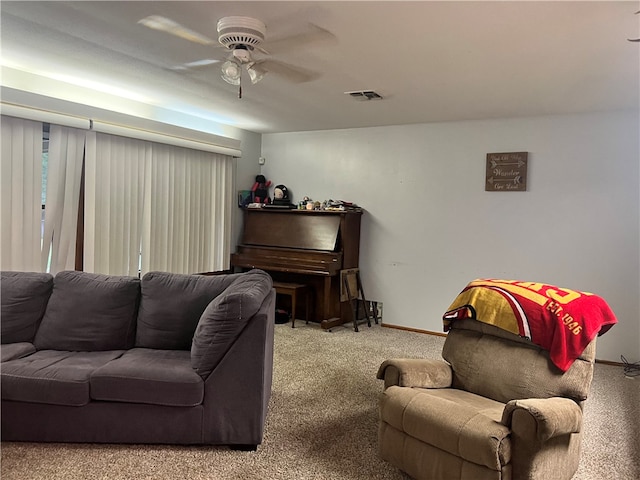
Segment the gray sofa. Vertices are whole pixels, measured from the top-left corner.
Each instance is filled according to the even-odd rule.
[[[102,275],[73,271],[60,272],[54,277],[44,273],[2,272],[1,283],[2,322],[1,373],[1,433],[3,441],[188,444],[227,445],[236,449],[255,449],[262,441],[272,380],[275,295],[269,275],[259,269],[243,273],[208,276],[150,272],[142,278]]]

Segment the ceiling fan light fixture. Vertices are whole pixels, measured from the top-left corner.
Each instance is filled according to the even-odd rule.
[[[240,85],[241,73],[241,66],[235,62],[229,60],[224,62],[221,67],[221,75],[223,79],[228,83],[232,85]]]
[[[255,62],[253,62],[246,66],[252,84],[255,84],[262,80],[268,72]]]
[[[241,64],[246,64],[251,62],[252,60],[250,51],[244,46],[237,46],[232,52],[232,56]]]

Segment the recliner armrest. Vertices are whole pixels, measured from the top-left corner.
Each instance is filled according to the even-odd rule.
[[[377,378],[383,380],[385,389],[393,385],[404,387],[433,388],[447,388],[451,386],[452,382],[452,371],[450,365],[444,361],[440,360],[424,359],[388,359],[381,364],[377,373]]]
[[[552,438],[557,436],[575,433],[579,433],[581,428],[583,412],[579,405],[571,399],[562,397],[553,397],[544,399],[531,399],[513,400],[507,403],[504,409],[501,423],[513,429],[517,428],[516,421],[518,420],[514,419],[514,413],[520,410],[528,413],[535,421],[537,433],[537,437],[540,442],[544,442]]]

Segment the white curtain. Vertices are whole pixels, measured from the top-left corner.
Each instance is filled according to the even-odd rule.
[[[183,273],[193,273],[226,269],[229,264],[232,197],[232,158],[224,155],[154,143],[147,201],[149,215],[146,219],[142,247],[142,272],[156,270]]]
[[[119,275],[138,276],[139,271],[145,188],[145,176],[151,157],[152,143],[123,137],[88,132],[85,166],[85,214],[84,237],[84,270],[90,272]]]
[[[1,270],[40,271],[42,200],[42,161],[43,127],[41,122],[19,119],[2,115],[1,120],[1,237]]]
[[[63,270],[71,270],[75,269],[76,238],[83,158],[87,131],[55,125],[50,125],[46,197],[41,262],[41,270],[46,271],[50,259],[49,271],[53,274]]]
[[[232,181],[232,158],[223,155],[92,132],[88,136],[85,175],[85,229],[84,270],[94,272],[124,275],[139,275],[154,270],[188,273],[228,269],[230,251],[231,209],[233,204]]]

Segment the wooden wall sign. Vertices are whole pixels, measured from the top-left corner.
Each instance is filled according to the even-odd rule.
[[[486,168],[485,191],[526,191],[527,174],[528,152],[509,152],[505,153],[488,153],[486,157]]]

